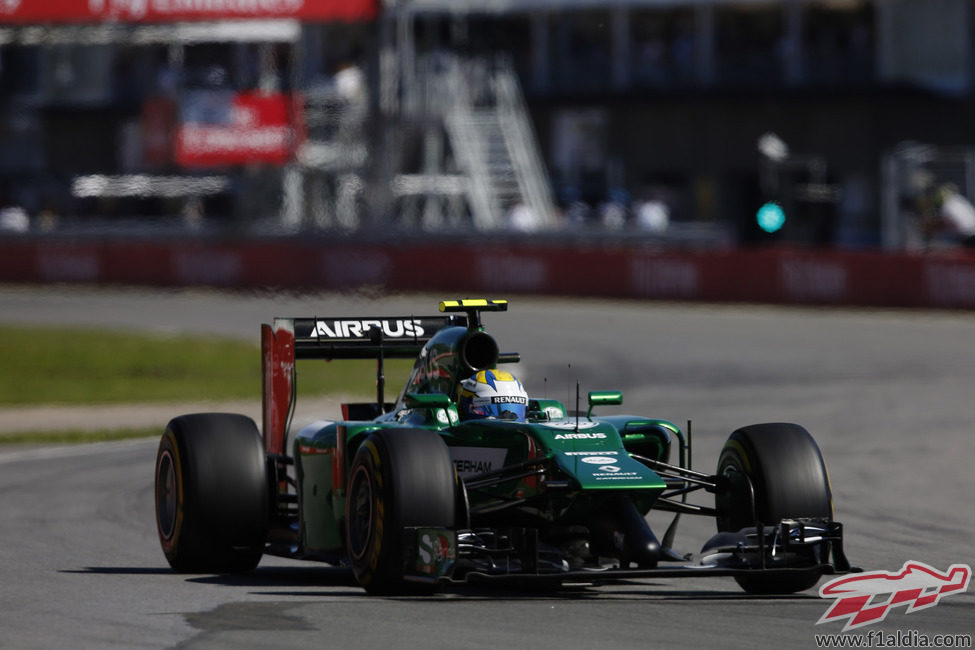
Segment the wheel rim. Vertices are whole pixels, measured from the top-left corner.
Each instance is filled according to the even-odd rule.
[[[172,537],[174,531],[177,513],[177,504],[178,498],[175,465],[171,454],[167,449],[160,456],[156,485],[156,497],[157,517],[160,534],[166,541]]]
[[[741,460],[735,455],[727,455],[723,453],[719,460],[718,475],[726,479],[730,486],[738,486],[733,494],[726,494],[721,502],[716,519],[717,527],[720,532],[736,532],[742,528],[753,525],[755,518],[754,508],[757,507],[751,481],[744,469]]]
[[[349,516],[347,524],[348,530],[350,555],[355,559],[361,559],[366,553],[373,530],[374,512],[373,514],[374,500],[372,480],[366,468],[360,465],[355,470],[350,485],[349,496]]]

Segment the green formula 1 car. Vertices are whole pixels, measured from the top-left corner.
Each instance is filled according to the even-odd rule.
[[[714,474],[690,469],[691,436],[670,422],[643,416],[592,413],[622,403],[621,392],[590,392],[585,409],[579,406],[578,388],[574,413],[556,400],[497,396],[479,400],[488,408],[511,408],[501,416],[467,417],[460,395],[471,382],[514,377],[497,367],[518,362],[519,354],[504,353],[482,325],[481,312],[507,311],[506,300],[460,300],[440,302],[441,315],[429,317],[351,318],[284,318],[262,327],[263,382],[263,436],[246,416],[217,413],[184,415],[170,421],[159,446],[155,470],[156,516],[160,541],[170,566],[180,572],[228,572],[254,569],[264,553],[349,566],[369,594],[424,593],[444,583],[482,581],[597,582],[636,577],[731,576],[750,593],[791,593],[812,587],[822,575],[851,571],[843,552],[841,523],[834,521],[829,480],[819,448],[804,427],[782,423],[755,424],[734,431],[723,448]],[[342,405],[342,420],[317,422],[292,433],[288,429],[295,402],[295,359],[375,359],[377,363],[377,401]],[[681,515],[713,516],[718,531],[695,555],[678,553],[671,547]],[[396,403],[385,403],[383,363],[388,358],[416,358],[412,372]],[[646,521],[651,510],[674,512],[673,522],[659,538]],[[694,494],[710,493],[703,504],[688,499]],[[669,460],[676,445],[677,464]]]

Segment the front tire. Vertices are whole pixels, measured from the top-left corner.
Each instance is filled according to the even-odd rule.
[[[403,532],[404,527],[454,528],[457,509],[455,475],[447,447],[439,435],[432,431],[408,429],[392,429],[373,432],[357,450],[349,473],[346,506],[346,542],[355,577],[370,595],[389,595],[433,593],[436,584],[407,581],[404,577],[405,564]]]
[[[719,456],[717,474],[726,479],[729,489],[716,495],[717,527],[719,532],[735,533],[759,522],[765,525],[776,525],[783,519],[814,518],[833,520],[832,497],[828,474],[820,450],[811,435],[800,425],[785,423],[767,423],[744,427],[732,433]],[[819,574],[802,572],[792,575],[763,575],[736,577],[736,581],[746,592],[760,594],[785,594],[805,590],[815,585],[819,578]]]
[[[248,571],[257,566],[263,554],[268,524],[268,493],[263,442],[254,421],[242,415],[215,413],[178,416],[168,424],[158,447],[155,470],[156,521],[160,542],[170,566],[178,572],[215,573]]]

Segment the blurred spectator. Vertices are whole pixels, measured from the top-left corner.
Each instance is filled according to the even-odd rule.
[[[591,209],[588,204],[580,200],[574,200],[568,204],[565,213],[565,221],[571,226],[577,226],[585,224],[589,219],[591,215]]]
[[[965,197],[960,194],[954,184],[946,183],[937,188],[933,202],[934,209],[927,214],[925,233],[928,241],[940,235],[946,238],[952,243],[956,243],[969,247],[975,247],[975,206]]]
[[[623,228],[627,224],[629,213],[630,195],[626,190],[618,188],[610,190],[609,195],[609,200],[603,203],[599,206],[600,220],[603,227],[609,230],[618,230]]]
[[[671,41],[671,58],[678,81],[687,81],[694,77],[695,61],[697,50],[696,36],[693,24],[684,19],[675,26],[675,32]]]
[[[635,41],[634,45],[635,57],[635,68],[634,75],[640,80],[652,84],[657,84],[667,81],[666,63],[667,45],[659,34],[653,33]]]
[[[635,211],[636,223],[639,229],[645,231],[657,234],[661,234],[668,229],[670,221],[670,210],[666,203],[657,199],[651,199],[638,204]]]
[[[59,213],[53,202],[49,201],[36,217],[36,229],[42,232],[51,232],[58,228],[59,220]]]
[[[353,63],[346,63],[334,75],[335,88],[338,94],[347,101],[357,101],[363,99],[365,92],[365,81],[363,72],[359,66]]]
[[[601,225],[608,230],[620,230],[626,225],[627,217],[626,207],[618,202],[608,201],[600,205],[599,209]]]
[[[198,230],[202,228],[204,221],[205,211],[203,201],[199,196],[194,196],[187,199],[181,210],[181,217],[184,224],[189,230]]]
[[[508,229],[517,232],[521,232],[528,233],[537,231],[540,225],[536,213],[528,206],[520,202],[516,202],[509,210],[507,216]]]
[[[25,209],[16,205],[10,205],[0,208],[0,231],[23,233],[29,231],[30,223],[29,217]]]

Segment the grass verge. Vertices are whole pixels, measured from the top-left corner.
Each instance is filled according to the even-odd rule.
[[[96,329],[0,327],[0,407],[45,404],[80,405],[138,402],[170,402],[196,400],[260,399],[262,379],[260,345],[214,337],[146,335]],[[369,397],[374,395],[376,364],[372,360],[334,361],[307,360],[297,363],[299,400],[302,396],[341,393]],[[390,360],[385,367],[389,395],[396,393],[404,383],[412,364],[405,360]]]

